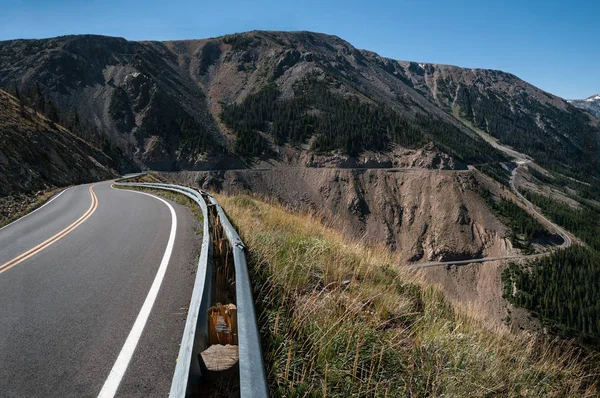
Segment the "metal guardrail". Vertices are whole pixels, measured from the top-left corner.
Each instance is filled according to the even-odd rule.
[[[197,273],[183,336],[169,396],[173,398],[181,398],[190,395],[201,378],[201,373],[199,361],[200,354],[207,346],[208,335],[207,312],[211,306],[212,276],[212,242],[210,234],[208,207],[203,194],[209,199],[210,205],[215,207],[222,227],[233,252],[235,276],[238,336],[240,394],[241,398],[268,398],[268,393],[263,358],[250,281],[243,243],[219,204],[210,194],[180,185],[153,183],[124,183],[123,179],[115,181],[115,185],[132,186],[161,189],[179,193],[191,199],[200,206],[203,214],[203,239]]]
[[[211,203],[216,207],[221,224],[233,251],[236,283],[236,301],[238,312],[238,332],[240,376],[240,389],[242,398],[268,397],[268,391],[258,328],[253,301],[252,292],[243,243],[219,204],[213,197],[209,196]],[[260,358],[260,364],[256,364],[256,358]]]

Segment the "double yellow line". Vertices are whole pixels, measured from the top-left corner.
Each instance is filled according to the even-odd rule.
[[[47,248],[71,232],[87,220],[96,210],[98,206],[98,200],[93,188],[95,185],[89,186],[89,191],[92,199],[92,203],[86,212],[80,218],[64,229],[48,239],[0,266],[0,274],[8,270]]]

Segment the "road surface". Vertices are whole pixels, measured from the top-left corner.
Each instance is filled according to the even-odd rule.
[[[456,265],[456,266],[487,262],[508,260],[529,259],[538,258],[547,255],[547,253],[538,253],[540,254],[526,255],[516,256],[494,257],[488,257],[476,259],[457,260],[438,262],[420,263],[409,266],[411,267],[409,268],[416,269],[434,267],[443,265],[448,266]]]
[[[180,205],[137,192],[113,189],[108,182],[69,188],[45,206],[0,231],[0,397],[58,397],[167,396],[185,323],[186,311],[192,292],[199,240],[196,229],[200,227],[189,210]]]
[[[518,190],[515,185],[514,181],[519,168],[531,161],[527,159],[522,158],[516,160],[517,166],[512,171],[510,181],[510,187],[514,194],[527,206],[529,213],[536,217],[542,223],[551,229],[563,239],[563,243],[558,247],[565,248],[572,245],[572,241],[568,233],[557,225],[548,219],[536,210],[531,202],[526,199]],[[511,256],[499,257],[488,257],[476,259],[446,261],[423,263],[414,264],[409,267],[412,269],[418,269],[439,266],[450,266],[454,265],[458,266],[476,263],[480,263],[507,260],[532,259],[542,257],[550,254],[550,252],[542,253],[530,255]]]
[[[532,203],[523,196],[518,190],[515,185],[514,181],[519,168],[524,165],[530,162],[529,160],[517,161],[518,166],[514,168],[511,174],[510,182],[510,186],[512,190],[522,202],[526,205],[530,212],[534,214],[541,222],[548,226],[556,232],[563,240],[561,247],[568,247],[572,245],[572,241],[567,232],[551,221],[544,216],[535,209]]]

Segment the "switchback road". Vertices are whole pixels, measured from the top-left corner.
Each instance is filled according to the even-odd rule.
[[[180,205],[137,192],[113,189],[109,182],[69,188],[39,210],[0,230],[0,397],[58,397],[167,396],[185,323],[187,307],[191,296],[200,237],[196,233],[199,224],[188,209]]]
[[[530,162],[530,160],[522,158],[516,160],[517,166],[512,171],[509,183],[512,191],[527,208],[530,214],[537,218],[540,222],[553,231],[562,238],[563,242],[559,247],[565,248],[572,245],[572,241],[568,233],[563,229],[551,221],[536,210],[531,202],[524,197],[517,189],[514,181],[520,167]],[[547,256],[550,252],[530,255],[509,256],[501,257],[488,257],[476,259],[459,260],[419,263],[411,265],[410,268],[415,269],[419,269],[440,266],[450,266],[454,265],[458,266],[479,263],[508,260],[531,259]]]

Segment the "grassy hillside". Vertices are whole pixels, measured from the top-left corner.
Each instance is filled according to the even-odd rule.
[[[325,227],[316,219],[289,212],[279,205],[263,203],[247,196],[226,197],[218,194],[218,199],[236,225],[248,248],[250,269],[258,311],[269,384],[273,397],[426,396],[598,396],[598,365],[588,359],[581,358],[576,348],[523,333],[512,334],[506,330],[493,330],[468,313],[452,306],[438,288],[422,284],[417,276],[399,268],[394,254],[382,247],[367,247],[361,243],[348,241],[339,233]]]

